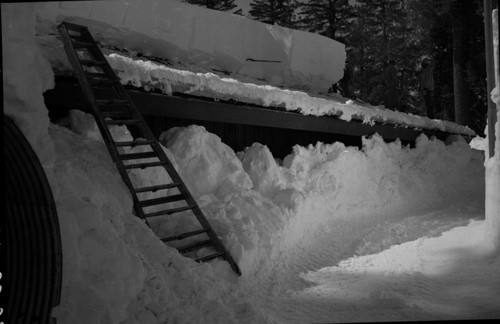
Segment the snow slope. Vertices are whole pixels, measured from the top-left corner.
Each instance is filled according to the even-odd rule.
[[[472,149],[462,140],[456,138],[445,143],[420,136],[414,150],[395,142],[387,145],[378,135],[364,140],[362,149],[347,147],[340,143],[321,143],[307,147],[296,146],[282,164],[277,162],[266,147],[256,143],[243,152],[234,152],[215,135],[196,125],[169,130],[160,137],[163,145],[218,234],[239,263],[245,275],[237,278],[224,261],[201,264],[180,256],[176,250],[163,244],[132,212],[131,199],[98,134],[94,123],[88,115],[74,111],[63,126],[49,124],[41,93],[53,84],[50,66],[35,42],[36,4],[2,4],[2,42],[4,65],[4,108],[20,127],[41,159],[54,193],[59,216],[63,243],[63,287],[61,304],[53,311],[60,323],[250,323],[337,322],[347,321],[495,318],[500,316],[499,258],[493,253],[500,248],[494,240],[498,222],[498,155],[488,161],[486,177],[482,152]],[[159,171],[134,175],[136,181],[150,183],[162,176]],[[169,231],[171,223],[160,220],[155,226],[155,231]],[[113,136],[131,138],[126,128],[115,127]],[[485,186],[488,191],[487,221],[483,221]],[[187,222],[177,221],[178,226],[189,226]]]
[[[409,216],[447,206],[454,210],[465,209],[476,216],[482,214],[483,178],[482,155],[477,151],[471,151],[465,142],[456,142],[448,146],[439,141],[430,141],[422,135],[415,150],[404,149],[398,143],[386,144],[378,137],[366,141],[362,151],[338,143],[330,145],[320,144],[306,148],[298,147],[279,166],[267,148],[257,143],[238,156],[214,135],[197,126],[170,130],[161,136],[168,154],[179,168],[180,173],[224,243],[236,259],[244,274],[239,280],[235,278],[228,265],[221,261],[200,265],[179,256],[172,248],[164,247],[131,212],[132,206],[108,155],[90,116],[74,111],[68,125],[78,133],[56,126],[50,128],[56,147],[57,158],[54,168],[58,185],[63,188],[57,202],[66,219],[76,218],[78,222],[66,229],[65,255],[78,256],[77,260],[66,257],[66,281],[63,302],[56,312],[63,322],[76,322],[89,307],[97,308],[95,319],[112,322],[121,320],[146,322],[167,321],[211,323],[216,322],[290,322],[286,314],[281,314],[291,302],[281,300],[296,285],[287,283],[299,274],[289,272],[290,267],[314,254],[321,238],[330,237],[329,256],[319,262],[339,261],[354,254],[376,252],[406,240],[403,234],[412,235],[410,229],[424,221],[415,219],[395,236],[393,231],[381,235],[384,241],[380,241],[375,233],[383,228],[380,224],[392,224]],[[441,229],[435,223],[427,224],[427,232],[439,233],[447,228],[446,221]],[[264,296],[275,297],[269,305],[285,307],[275,310],[263,306]],[[157,231],[169,230],[170,221],[154,224]],[[140,178],[148,184],[158,178],[158,174],[148,174]],[[113,132],[124,139],[130,136],[123,127]],[[298,269],[302,271],[318,269],[307,262]],[[298,323],[311,318],[298,317]],[[88,299],[100,301],[89,305]],[[418,311],[412,319],[420,319]],[[451,216],[452,224],[458,220]]]

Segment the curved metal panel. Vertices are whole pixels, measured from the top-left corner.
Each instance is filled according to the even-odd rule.
[[[52,323],[56,322],[51,317],[52,308],[59,304],[61,290],[62,268],[62,256],[60,232],[56,208],[51,189],[39,160],[24,136],[9,116],[4,115],[4,170],[5,226],[2,230],[5,241],[3,245],[6,259],[6,266],[4,279],[7,301],[4,313],[7,323]]]

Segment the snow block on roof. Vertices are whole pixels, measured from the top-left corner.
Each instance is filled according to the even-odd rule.
[[[271,85],[319,91],[325,91],[342,77],[345,60],[345,48],[344,44],[319,35],[262,23],[236,15],[182,3],[175,0],[123,0],[119,1],[96,1],[50,2],[37,12],[39,19],[48,19],[58,23],[62,20],[87,25],[97,40],[107,44],[173,60],[177,60],[188,64],[193,63],[232,74],[236,74],[262,80]]]

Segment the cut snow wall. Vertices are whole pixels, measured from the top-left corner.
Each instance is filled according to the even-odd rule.
[[[494,252],[500,255],[500,75],[499,50],[498,9],[492,11],[493,31],[493,47],[495,67],[495,87],[491,93],[491,99],[496,105],[496,112],[497,116],[496,125],[488,125],[488,127],[495,127],[495,152],[494,156],[489,158],[486,163],[486,199],[485,203],[486,213],[486,219],[485,224],[486,232],[485,236],[490,240]]]
[[[341,43],[319,35],[262,23],[239,16],[182,3],[175,0],[123,0],[119,1],[97,1],[49,2],[38,13],[38,18],[50,20],[57,24],[64,20],[89,26],[96,39],[106,44],[186,63],[206,66],[210,68],[249,77],[263,80],[272,85],[319,91],[325,91],[342,77],[345,60],[345,46]],[[278,62],[260,62],[264,60]]]

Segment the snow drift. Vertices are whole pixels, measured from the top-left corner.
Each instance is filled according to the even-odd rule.
[[[297,146],[280,166],[267,148],[257,143],[237,155],[215,135],[207,132],[203,127],[194,126],[172,129],[161,136],[166,152],[172,158],[180,173],[223,242],[235,258],[244,274],[240,284],[246,286],[283,266],[292,257],[295,246],[304,246],[317,232],[336,224],[344,224],[331,233],[341,242],[347,239],[355,228],[347,224],[382,221],[384,215],[429,209],[446,204],[456,204],[460,198],[469,197],[471,201],[479,201],[484,189],[482,155],[477,151],[472,151],[464,141],[457,141],[450,145],[420,137],[415,149],[404,148],[397,142],[386,145],[379,136],[364,140],[363,150],[339,144],[319,144],[305,148]],[[211,303],[230,303],[223,296],[233,289],[231,283],[235,280],[229,266],[223,261],[200,265],[181,257],[174,249],[164,246],[132,213],[131,202],[89,115],[73,111],[69,125],[81,135],[54,125],[51,130],[57,154],[54,170],[58,186],[63,188],[57,200],[63,218],[76,220],[64,229],[65,233],[72,233],[64,241],[66,262],[64,299],[56,314],[65,322],[75,322],[88,307],[98,307],[99,312],[93,311],[97,319],[113,322],[126,319],[175,319],[195,322],[197,317],[204,318],[203,322],[223,316],[234,316],[232,307],[220,305],[214,310]],[[174,311],[175,303],[165,301],[185,297],[167,297],[176,290],[197,292],[195,299],[183,300],[184,307],[193,307],[192,312]],[[162,220],[153,225],[160,231],[171,225],[171,220]],[[125,128],[115,128],[113,133],[126,139],[129,135]],[[255,319],[263,314],[253,311],[244,315]],[[153,181],[157,176],[145,175],[143,181]]]

